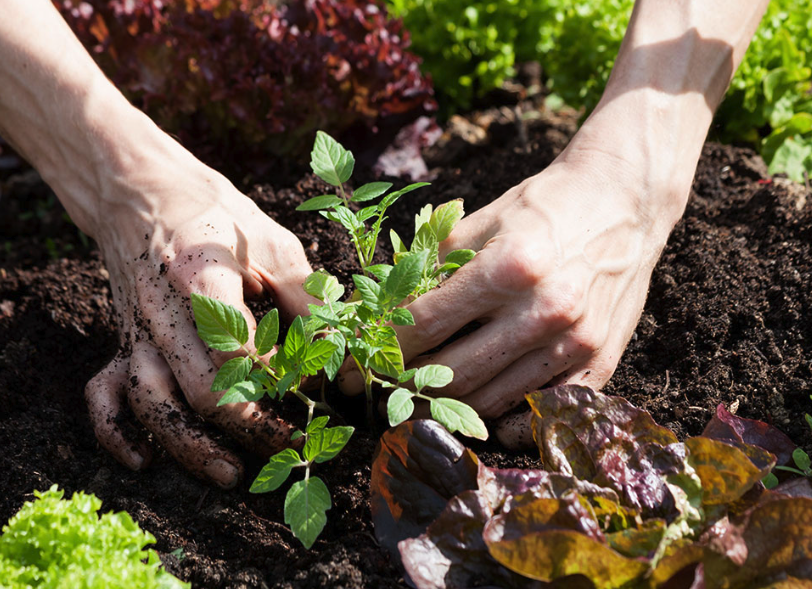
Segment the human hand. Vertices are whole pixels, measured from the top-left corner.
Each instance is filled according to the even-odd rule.
[[[206,435],[195,413],[256,452],[268,455],[287,446],[294,429],[268,410],[261,410],[256,402],[215,407],[222,394],[209,391],[218,367],[234,355],[207,349],[197,335],[190,307],[190,294],[200,293],[241,308],[252,331],[257,325],[243,299],[273,292],[278,307],[292,314],[304,313],[309,300],[300,287],[310,270],[300,243],[293,235],[270,219],[226,180],[178,148],[173,165],[144,170],[117,188],[137,194],[119,193],[105,229],[95,230],[108,269],[120,336],[120,350],[114,359],[88,383],[85,394],[98,441],[118,460],[134,470],[147,466],[152,452],[145,440],[133,440],[121,422],[121,413],[127,404],[140,422],[171,455],[192,472],[226,488],[236,485],[243,471],[239,458]],[[155,208],[134,210],[132,204],[141,202]]]

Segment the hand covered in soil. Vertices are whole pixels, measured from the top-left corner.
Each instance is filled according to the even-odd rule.
[[[641,215],[627,195],[635,187],[612,180],[617,174],[571,162],[564,156],[542,173],[522,183],[485,208],[464,219],[442,246],[441,256],[454,249],[467,248],[479,251],[475,258],[434,291],[427,293],[409,306],[417,325],[399,328],[405,360],[413,359],[411,366],[433,363],[449,366],[454,372],[454,381],[439,392],[470,404],[484,419],[499,417],[521,402],[526,394],[545,385],[576,383],[599,389],[611,377],[640,317],[652,271],[670,229]],[[526,416],[512,417],[496,429],[503,441],[513,444],[529,441]],[[472,321],[480,327],[427,357],[419,355],[441,344]]]
[[[150,450],[144,441],[134,441],[122,425],[121,414],[127,405],[155,439],[189,470],[226,488],[236,484],[242,471],[239,458],[207,435],[195,413],[253,450],[266,455],[288,446],[293,429],[267,410],[261,410],[255,402],[215,407],[222,394],[209,391],[218,367],[235,355],[209,350],[197,335],[190,307],[190,294],[201,293],[242,309],[252,333],[257,324],[243,299],[272,291],[280,308],[295,314],[306,312],[307,297],[300,288],[310,269],[298,240],[266,215],[222,177],[189,157],[181,157],[175,169],[161,167],[141,174],[119,189],[132,193],[122,200],[109,220],[112,227],[97,234],[110,277],[122,347],[114,360],[89,382],[85,391],[92,422],[100,443],[122,463],[137,470],[149,462]],[[136,203],[152,203],[153,210],[139,208]]]

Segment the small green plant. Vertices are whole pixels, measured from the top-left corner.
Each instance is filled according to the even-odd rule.
[[[42,589],[123,589],[133,587],[141,589],[179,589],[190,587],[162,569],[158,555],[154,550],[145,550],[145,546],[155,543],[155,538],[147,532],[142,531],[126,512],[98,515],[102,502],[93,495],[77,492],[68,500],[63,499],[64,493],[54,485],[46,492],[35,491],[36,501],[25,503],[3,528],[0,538],[0,586],[9,589],[26,589],[34,587]]]
[[[393,264],[372,264],[386,210],[403,195],[427,184],[417,183],[387,194],[393,184],[384,181],[366,184],[349,193],[345,186],[354,168],[354,156],[326,133],[318,132],[311,156],[311,167],[320,178],[337,189],[337,194],[320,195],[303,203],[297,210],[315,210],[346,228],[357,253],[362,274],[352,276],[356,289],[346,301],[340,301],[345,290],[335,277],[320,269],[305,279],[303,290],[323,303],[309,305],[310,316],[294,318],[284,341],[267,362],[262,358],[275,348],[279,334],[279,316],[275,308],[260,320],[254,339],[255,351],[248,347],[249,335],[248,325],[238,309],[202,295],[192,294],[192,305],[200,338],[214,350],[243,352],[244,356],[231,359],[220,368],[211,387],[213,392],[226,390],[217,405],[260,400],[265,394],[275,400],[292,393],[308,407],[307,424],[294,434],[292,441],[305,438],[302,453],[290,447],[272,457],[251,486],[251,492],[269,492],[281,487],[294,468],[304,468],[304,479],[291,485],[285,501],[285,521],[298,539],[309,549],[323,529],[331,502],[329,491],[321,479],[311,475],[311,466],[333,459],[349,441],[354,429],[347,426],[327,427],[329,415],[314,416],[316,411],[333,414],[323,397],[315,402],[302,389],[303,379],[320,373],[333,382],[348,353],[364,378],[368,417],[372,419],[374,385],[393,390],[387,402],[389,424],[396,425],[412,416],[415,397],[429,401],[432,416],[451,431],[482,439],[488,438],[487,428],[473,409],[454,399],[432,397],[426,390],[441,388],[453,381],[453,371],[437,364],[406,370],[394,325],[414,325],[414,317],[403,305],[431,289],[476,255],[470,249],[450,252],[442,263],[439,259],[439,243],[447,238],[464,213],[461,201],[453,201],[433,209],[429,204],[416,216],[416,235],[409,248],[393,230],[390,234],[395,253]],[[351,207],[380,198],[379,202],[353,211]]]

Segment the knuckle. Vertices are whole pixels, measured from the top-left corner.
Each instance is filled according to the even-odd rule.
[[[408,308],[412,313],[414,318],[415,324],[411,329],[413,335],[413,339],[420,342],[424,348],[431,348],[441,344],[444,338],[444,323],[441,316],[433,309],[429,306],[425,305],[414,305]]]
[[[500,237],[499,245],[493,249],[493,255],[497,257],[501,271],[498,277],[499,282],[509,291],[522,291],[534,288],[541,284],[550,273],[551,269],[550,258],[542,255],[539,249],[533,245],[533,240],[513,235]]]

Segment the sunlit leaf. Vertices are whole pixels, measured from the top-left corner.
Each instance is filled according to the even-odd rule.
[[[427,252],[419,252],[404,256],[400,259],[388,276],[384,284],[384,289],[390,300],[389,306],[393,307],[398,304],[411,293],[418,286],[427,257]]]
[[[754,465],[741,450],[729,444],[703,437],[697,437],[686,440],[685,444],[689,451],[688,462],[694,468],[702,483],[703,505],[717,505],[729,503],[736,500],[769,473],[771,464],[762,471]]]
[[[300,481],[293,484],[287,494],[284,507],[284,522],[290,526],[293,533],[307,549],[311,547],[323,529],[326,523],[326,511],[331,508],[331,499],[328,489],[321,479],[312,476],[308,479]]]
[[[429,221],[429,225],[438,242],[441,242],[449,236],[456,225],[464,215],[462,200],[458,199],[443,204],[437,207],[432,214]]]
[[[326,339],[323,339],[312,342],[307,348],[302,363],[302,374],[306,376],[316,374],[330,360],[337,348],[337,344]]]
[[[484,423],[475,411],[468,405],[455,399],[445,398],[435,398],[430,401],[430,409],[432,417],[453,433],[458,431],[467,436],[483,440],[488,439],[488,430]]]
[[[295,208],[298,211],[312,211],[326,209],[344,202],[340,197],[333,195],[321,195],[307,200]]]
[[[279,322],[278,309],[274,308],[263,317],[258,325],[254,340],[255,345],[257,349],[257,353],[262,356],[270,352],[277,341],[279,332]]]
[[[310,432],[304,448],[304,456],[306,460],[321,463],[329,460],[336,456],[345,446],[354,432],[354,428],[347,426],[338,426],[325,429],[320,429]]]
[[[411,325],[415,325],[414,318],[412,314],[408,309],[404,308],[395,308],[392,313],[392,321],[395,325],[406,326]]]
[[[311,155],[311,167],[314,173],[327,183],[335,186],[339,186],[350,178],[354,165],[354,158],[351,152],[345,149],[334,139],[322,131],[317,131],[315,142]]]
[[[387,414],[390,426],[394,426],[398,425],[409,418],[412,414],[414,410],[413,393],[403,388],[397,388],[390,396],[387,403]]]
[[[273,491],[280,487],[287,479],[293,467],[300,465],[302,462],[301,458],[295,450],[288,448],[275,455],[270,458],[268,463],[263,467],[259,474],[250,487],[249,492],[254,493],[263,493]]]
[[[456,264],[460,266],[464,265],[474,258],[476,254],[473,250],[467,249],[462,249],[449,252],[446,256],[444,262]]]
[[[382,195],[392,187],[392,183],[386,182],[373,182],[364,185],[356,189],[353,193],[351,200],[354,202],[364,202],[378,197]]]
[[[419,393],[425,387],[435,388],[441,388],[453,382],[454,374],[451,368],[442,365],[432,364],[418,368],[414,376],[414,383]]]
[[[284,345],[284,353],[286,358],[294,364],[302,363],[307,346],[303,320],[301,316],[297,316],[292,323],[288,330]]]
[[[232,385],[220,398],[217,404],[218,407],[226,404],[252,402],[261,399],[265,392],[264,386],[255,380],[246,380]]]
[[[223,351],[235,351],[248,342],[249,335],[247,322],[242,314],[237,308],[200,294],[192,293],[191,298],[192,307],[199,337],[212,349]]]
[[[250,373],[253,363],[251,359],[247,357],[233,358],[225,362],[219,369],[211,386],[211,391],[216,391],[225,390],[237,383],[246,379]]]
[[[344,288],[338,281],[338,279],[321,268],[308,276],[304,281],[303,288],[307,293],[324,302],[334,302],[340,299],[344,292]]]
[[[342,365],[345,357],[346,341],[344,335],[340,332],[334,332],[326,335],[325,340],[335,344],[335,348],[332,354],[325,363],[323,367],[328,380],[333,381]]]
[[[369,367],[378,373],[395,379],[404,369],[403,357],[396,333],[393,328],[386,326],[379,329],[375,336],[375,345],[378,349],[369,358]]]

